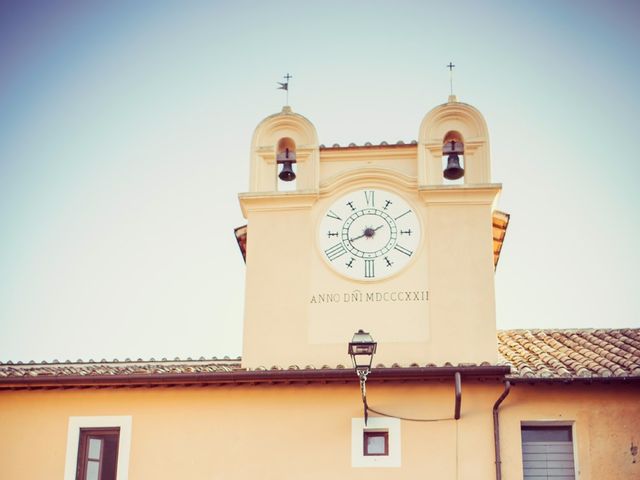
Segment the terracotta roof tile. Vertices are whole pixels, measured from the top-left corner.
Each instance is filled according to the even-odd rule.
[[[503,360],[501,364],[511,366],[511,379],[544,379],[557,380],[568,379],[619,378],[640,377],[640,329],[583,329],[579,330],[506,330],[498,332],[498,349]],[[201,359],[150,360],[100,361],[55,362],[0,363],[0,383],[5,379],[24,377],[95,377],[153,375],[171,375],[212,373],[221,374],[243,371],[240,358]],[[259,367],[254,371],[330,371],[350,368],[343,365],[302,366],[293,365],[286,367],[279,366]],[[376,369],[399,368],[437,367],[432,364],[422,366],[415,363],[409,366],[376,364]],[[465,364],[453,365],[448,361],[443,367],[458,367],[491,366],[487,361],[477,365]]]
[[[606,329],[583,329],[579,330],[508,330],[498,332],[499,352],[506,362],[512,366],[512,378],[587,378],[636,377],[640,375],[640,329],[620,329],[616,330]]]
[[[323,144],[319,145],[319,150],[340,149],[346,149],[378,147],[384,147],[407,146],[414,146],[418,143],[415,139],[407,143],[399,139],[396,143],[390,143],[386,141],[382,141],[378,144],[375,145],[370,142],[366,142],[362,145],[358,145],[353,142],[349,143],[348,146],[342,146],[337,143],[332,144],[331,146],[327,146]]]
[[[128,375],[169,374],[194,373],[215,373],[232,372],[240,368],[240,358],[233,360],[186,360],[177,362],[173,361],[143,361],[135,362],[127,361],[121,362],[115,361],[103,363],[99,362],[51,363],[42,362],[36,365],[30,363],[26,366],[20,362],[14,364],[10,362],[6,364],[0,364],[0,378],[8,377],[43,376],[95,376]]]

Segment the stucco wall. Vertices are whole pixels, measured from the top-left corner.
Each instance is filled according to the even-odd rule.
[[[129,479],[278,479],[454,479],[495,479],[491,407],[502,391],[501,384],[463,381],[462,420],[435,422],[401,422],[402,467],[398,468],[351,468],[351,418],[363,416],[357,384],[148,388],[28,391],[0,391],[0,478],[10,480],[63,479],[69,416],[133,416]],[[632,438],[638,444],[640,431],[640,388],[625,386],[516,386],[501,408],[504,478],[509,480],[522,478],[520,422],[535,420],[575,421],[579,479],[640,479],[640,463],[633,464],[629,449]],[[368,397],[372,407],[398,416],[428,418],[452,417],[454,405],[453,385],[449,382],[409,384],[369,382]]]
[[[636,446],[640,440],[640,387],[615,387],[611,385],[516,385],[501,409],[501,431],[504,436],[502,451],[505,458],[503,471],[505,479],[522,479],[521,459],[522,455],[521,442],[511,434],[518,430],[521,421],[541,421],[572,422],[574,426],[574,451],[577,455],[576,470],[581,480],[628,480],[640,478],[640,455],[634,464],[630,449],[632,440]]]

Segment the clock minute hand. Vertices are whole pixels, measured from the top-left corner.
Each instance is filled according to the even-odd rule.
[[[362,235],[349,239],[350,242],[352,242],[366,236],[368,237],[372,237],[374,232],[378,230],[384,226],[384,224],[383,224],[374,229],[367,228]]]

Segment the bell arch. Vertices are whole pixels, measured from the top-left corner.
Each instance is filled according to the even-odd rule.
[[[278,154],[284,152],[294,153],[297,167],[296,178],[296,190],[317,190],[319,181],[319,147],[316,129],[310,121],[303,116],[293,112],[290,107],[284,107],[282,111],[266,118],[258,124],[253,135],[250,156],[250,192],[273,192],[277,190],[278,168]]]
[[[442,165],[443,147],[447,141],[459,140],[464,150],[464,184],[482,184],[491,183],[489,142],[488,129],[484,118],[478,110],[467,104],[454,101],[438,106],[427,113],[420,125],[418,139],[418,181],[420,185],[438,185],[443,183],[443,169]]]

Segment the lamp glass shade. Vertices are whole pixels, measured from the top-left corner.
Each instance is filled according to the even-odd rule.
[[[373,339],[369,333],[360,330],[355,333],[348,347],[348,352],[352,359],[354,368],[359,369],[365,368],[370,369],[372,362],[373,356],[376,352],[377,344]]]

